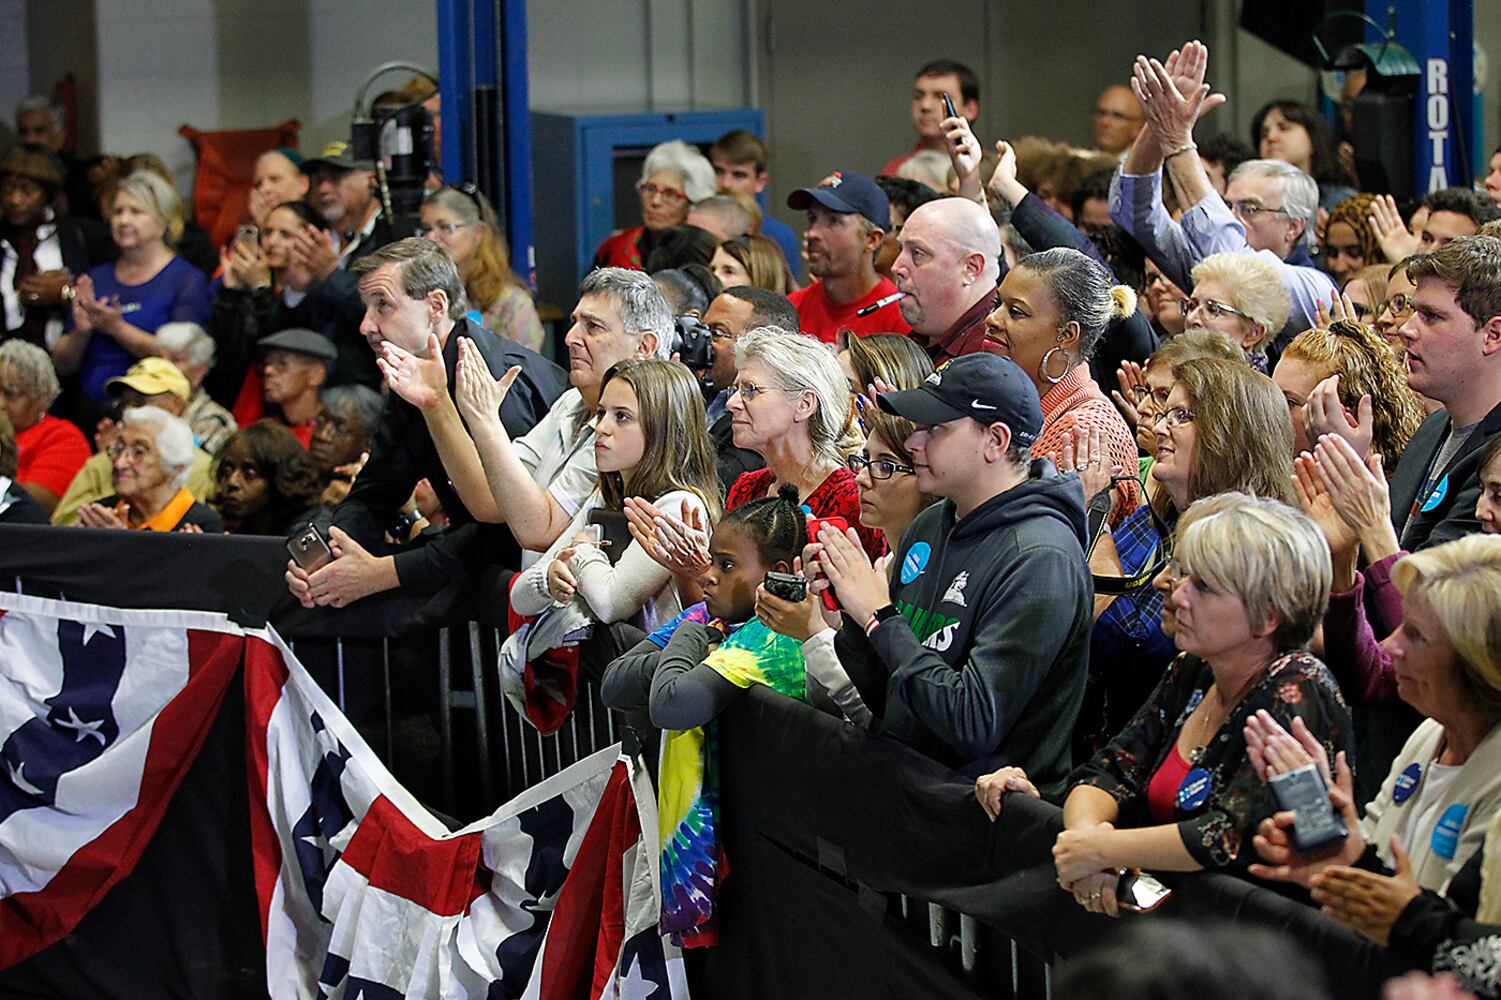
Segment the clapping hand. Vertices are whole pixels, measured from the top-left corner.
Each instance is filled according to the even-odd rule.
[[[1144,110],[1144,115],[1165,153],[1188,145],[1192,139],[1193,126],[1202,115],[1226,102],[1225,95],[1213,92],[1203,81],[1207,67],[1208,49],[1201,42],[1192,41],[1170,56],[1167,64],[1139,55],[1133,70],[1132,89]]]
[[[114,509],[98,503],[85,503],[79,509],[79,524],[85,527],[100,528],[123,529],[128,527],[120,518]]]
[[[1119,464],[1111,462],[1108,446],[1104,441],[1099,428],[1076,426],[1065,436],[1059,452],[1048,454],[1049,458],[1062,473],[1078,473],[1082,485],[1086,501],[1110,487],[1113,477],[1121,475],[1123,470]]]
[[[382,341],[378,350],[377,364],[391,390],[407,402],[421,410],[426,410],[447,394],[447,374],[442,353],[442,347],[436,334],[429,334],[425,358],[414,354],[389,341]]]
[[[79,277],[75,285],[75,295],[73,305],[74,326],[76,330],[101,332],[113,336],[123,323],[123,313],[117,295],[102,299],[96,297],[92,279],[86,274]]]
[[[1357,412],[1353,414],[1345,408],[1338,395],[1338,374],[1322,379],[1310,394],[1300,413],[1308,439],[1317,440],[1327,435],[1340,437],[1350,445],[1358,456],[1362,457],[1370,452],[1374,431],[1373,401],[1369,394],[1362,396],[1357,405]]]
[[[499,411],[511,387],[522,372],[521,366],[513,366],[498,379],[494,378],[478,349],[468,338],[461,338],[458,344],[458,360],[456,372],[458,410],[472,431],[481,426],[500,425]]]
[[[1410,859],[1397,836],[1392,836],[1389,846],[1394,860],[1395,874],[1388,876],[1348,866],[1331,867],[1313,876],[1311,883],[1311,895],[1314,902],[1320,905],[1324,914],[1383,946],[1388,944],[1391,929],[1404,909],[1423,890],[1413,875]]]
[[[848,527],[843,533],[826,525],[819,533],[817,540],[820,544],[817,555],[822,571],[828,578],[842,607],[862,626],[876,610],[889,603],[889,580],[885,571],[887,562],[874,563],[865,552],[854,529]]]
[[[1355,531],[1340,514],[1335,506],[1325,485],[1318,472],[1318,461],[1315,456],[1305,452],[1295,458],[1293,484],[1300,507],[1320,528],[1324,534],[1334,558],[1351,557],[1359,542]]]
[[[289,268],[302,271],[310,281],[324,281],[337,269],[339,256],[334,246],[332,233],[308,224],[292,236],[287,248]]]
[[[1122,413],[1124,419],[1133,429],[1137,427],[1141,418],[1136,403],[1137,397],[1136,390],[1146,388],[1145,374],[1141,365],[1133,361],[1124,360],[1116,372],[1119,390],[1111,390],[1111,396],[1117,407]]]

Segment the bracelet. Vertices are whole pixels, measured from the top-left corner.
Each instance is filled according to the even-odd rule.
[[[1189,151],[1193,150],[1197,150],[1197,144],[1191,139],[1184,144],[1164,154],[1163,159],[1167,160]]]

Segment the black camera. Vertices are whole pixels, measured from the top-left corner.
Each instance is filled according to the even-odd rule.
[[[690,316],[679,316],[674,319],[675,328],[672,346],[672,350],[683,364],[696,373],[703,371],[711,367],[713,359],[712,343],[713,334],[709,327],[696,317]]]

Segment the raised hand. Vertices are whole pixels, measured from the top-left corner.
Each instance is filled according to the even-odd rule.
[[[1374,198],[1368,222],[1374,231],[1383,254],[1389,263],[1396,263],[1417,252],[1419,240],[1410,231],[1398,208],[1394,197],[1388,194],[1378,195]]]
[[[980,173],[983,151],[968,122],[961,116],[943,119],[939,126],[945,137],[947,152],[957,175],[959,195],[973,201],[984,202]]]
[[[513,366],[498,379],[494,378],[479,351],[466,337],[458,342],[458,362],[456,372],[456,400],[460,414],[472,430],[479,426],[492,426],[500,424],[499,411],[512,385],[523,370],[518,366]]]
[[[1048,456],[1063,473],[1078,473],[1087,500],[1110,487],[1112,477],[1123,474],[1120,464],[1112,463],[1108,448],[1098,427],[1075,426],[1065,437],[1060,452]]]
[[[1357,533],[1338,511],[1318,471],[1318,461],[1315,456],[1305,452],[1295,458],[1293,484],[1300,507],[1322,529],[1334,558],[1352,553],[1359,543]]]
[[[988,189],[991,194],[1000,200],[1014,207],[1025,197],[1029,190],[1018,181],[1018,164],[1016,152],[1009,142],[1002,140],[996,143],[997,163],[990,180]]]
[[[1116,372],[1119,390],[1111,390],[1111,397],[1127,422],[1133,429],[1139,424],[1141,417],[1137,407],[1138,391],[1147,389],[1144,372],[1141,364],[1125,359]]]
[[[447,377],[441,347],[436,334],[430,334],[427,346],[427,357],[420,357],[388,341],[382,341],[376,362],[389,387],[407,402],[421,410],[428,409],[446,395]]]
[[[1338,375],[1331,375],[1318,383],[1301,409],[1300,415],[1309,440],[1313,441],[1325,436],[1337,436],[1345,440],[1362,459],[1370,450],[1374,432],[1373,402],[1369,395],[1363,396],[1357,406],[1357,414],[1350,414],[1338,397]]]
[[[1213,92],[1204,81],[1208,58],[1208,48],[1195,39],[1169,56],[1167,64],[1139,55],[1133,68],[1132,88],[1143,108],[1146,119],[1164,152],[1169,152],[1191,143],[1194,124],[1203,115],[1225,103],[1225,95]]]
[[[1341,436],[1329,435],[1319,439],[1315,447],[1316,469],[1335,509],[1357,535],[1365,548],[1367,560],[1376,561],[1400,551],[1400,544],[1392,524],[1389,491],[1380,454],[1372,451],[1363,461],[1353,446]]]

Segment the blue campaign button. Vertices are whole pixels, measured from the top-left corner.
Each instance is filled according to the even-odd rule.
[[[929,562],[931,555],[931,545],[926,542],[917,542],[910,548],[903,561],[900,578],[903,585],[910,584],[924,572]]]
[[[1421,508],[1421,512],[1428,512],[1438,507],[1443,501],[1446,495],[1449,483],[1449,476],[1444,476],[1434,488]]]
[[[1178,808],[1185,812],[1196,811],[1206,803],[1212,790],[1212,774],[1204,768],[1193,768],[1185,776],[1177,792],[1176,800]]]
[[[1453,860],[1456,853],[1460,837],[1468,811],[1467,804],[1455,803],[1446,810],[1435,827],[1431,839],[1431,846],[1435,854],[1446,860]]]
[[[1415,762],[1408,765],[1396,778],[1393,793],[1393,800],[1396,805],[1402,805],[1411,797],[1421,780],[1422,770],[1420,763]]]

